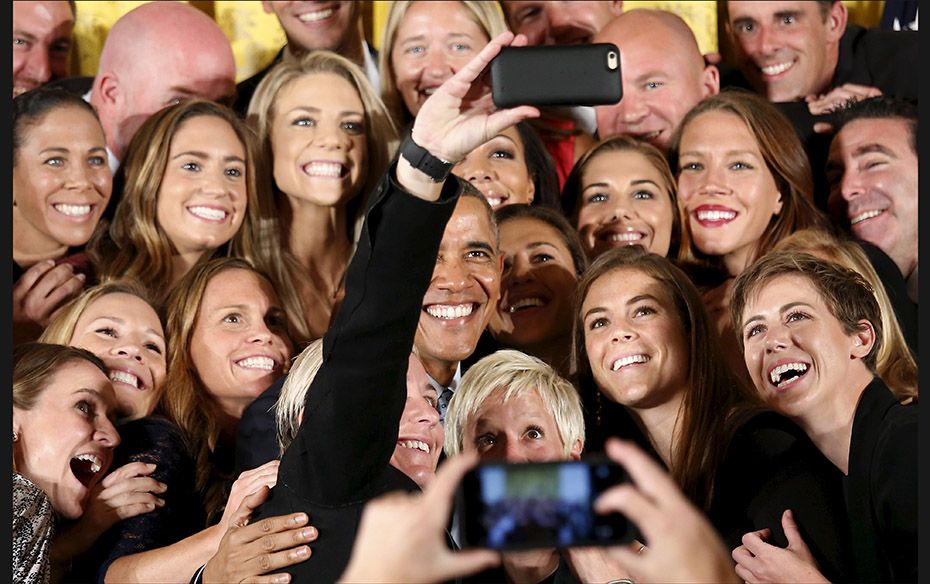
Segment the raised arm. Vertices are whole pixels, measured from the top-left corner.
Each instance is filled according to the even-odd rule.
[[[437,182],[401,156],[380,182],[372,198],[357,251],[346,273],[346,296],[324,341],[324,363],[307,394],[302,428],[282,460],[279,480],[311,501],[336,505],[366,499],[372,479],[385,470],[395,445],[398,425],[405,401],[405,374],[423,296],[429,283],[443,230],[454,208],[460,186],[453,177]],[[452,164],[507,126],[540,113],[530,106],[496,111],[483,72],[502,46],[525,44],[525,38],[507,32],[492,40],[470,63],[448,80],[424,103],[412,129],[412,141],[435,157]]]

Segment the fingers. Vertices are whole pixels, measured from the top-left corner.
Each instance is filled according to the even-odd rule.
[[[150,463],[145,463],[136,461],[123,465],[109,473],[100,483],[104,488],[110,487],[119,482],[135,476],[146,476],[155,471],[157,465]]]
[[[771,532],[767,529],[745,533],[741,540],[746,549],[754,556],[764,553],[769,549],[774,547],[764,541],[762,536],[768,537]]]
[[[65,262],[45,271],[36,270],[42,274],[29,288],[21,298],[21,311],[20,318],[24,318],[45,326],[49,323],[51,313],[78,294],[82,290],[86,278],[85,274],[74,274],[72,264]]]
[[[32,266],[22,274],[18,281],[14,284],[13,295],[14,303],[25,297],[39,279],[50,270],[55,267],[55,260],[47,260],[39,263]]]
[[[266,501],[270,493],[270,489],[263,486],[253,493],[245,497],[235,510],[230,520],[230,525],[240,527],[247,525],[254,511]]]
[[[526,119],[535,118],[540,116],[540,112],[538,108],[531,106],[517,106],[519,107],[499,110],[491,114],[488,118],[488,135],[492,136],[496,135],[505,129],[518,123]]]
[[[455,81],[463,84],[468,87],[479,77],[488,65],[504,46],[510,45],[514,39],[513,33],[509,31],[504,31],[492,40],[473,58],[452,77]],[[523,44],[526,42],[524,37]]]
[[[432,515],[444,523],[450,512],[454,494],[456,488],[466,473],[478,463],[478,458],[477,452],[464,452],[456,456],[449,458],[440,466],[432,480],[423,493],[424,502],[431,511]]]
[[[759,581],[758,580],[754,573],[740,564],[735,565],[735,571],[738,577],[745,582],[752,584]]]
[[[308,544],[316,540],[318,533],[314,526],[307,526],[308,518],[306,514],[299,513],[266,518],[242,528],[234,528],[232,544],[243,548],[242,557],[247,558],[238,572],[250,575],[259,575],[301,562],[310,557],[311,550]]]
[[[674,482],[670,479],[666,471],[631,442],[611,438],[606,445],[606,451],[609,457],[623,466],[629,474],[636,485],[641,491],[658,502],[664,502],[677,501],[683,498]]]
[[[794,518],[793,513],[790,509],[786,509],[783,514],[781,523],[788,542],[788,547],[792,549],[807,550],[807,547],[800,532],[799,528]]]
[[[488,549],[470,549],[448,554],[443,560],[443,568],[447,574],[442,580],[452,580],[458,578],[463,574],[474,574],[496,566],[500,563],[501,554]]]

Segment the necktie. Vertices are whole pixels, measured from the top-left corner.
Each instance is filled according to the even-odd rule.
[[[450,388],[444,388],[440,394],[437,401],[438,403],[437,405],[441,424],[444,423],[445,416],[448,406],[450,399],[452,398],[453,392]]]

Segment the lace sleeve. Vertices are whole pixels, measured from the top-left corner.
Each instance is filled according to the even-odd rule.
[[[14,472],[12,488],[12,582],[48,583],[50,575],[49,550],[54,530],[54,516],[49,500],[45,493],[26,478]]]

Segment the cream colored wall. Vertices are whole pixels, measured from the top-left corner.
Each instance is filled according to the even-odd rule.
[[[242,81],[269,63],[286,40],[275,16],[263,13],[260,1],[239,1],[217,0],[212,3],[214,18],[230,40],[237,65],[237,80]],[[92,75],[96,72],[100,51],[110,27],[121,15],[146,2],[122,0],[77,0],[75,74]],[[627,9],[650,7],[669,10],[678,14],[692,27],[702,52],[717,51],[716,1],[712,0],[626,0],[623,5]],[[849,9],[850,21],[867,26],[877,26],[880,21],[884,0],[843,0]],[[372,3],[373,43],[376,48],[380,47],[381,32],[391,0],[377,0]]]

